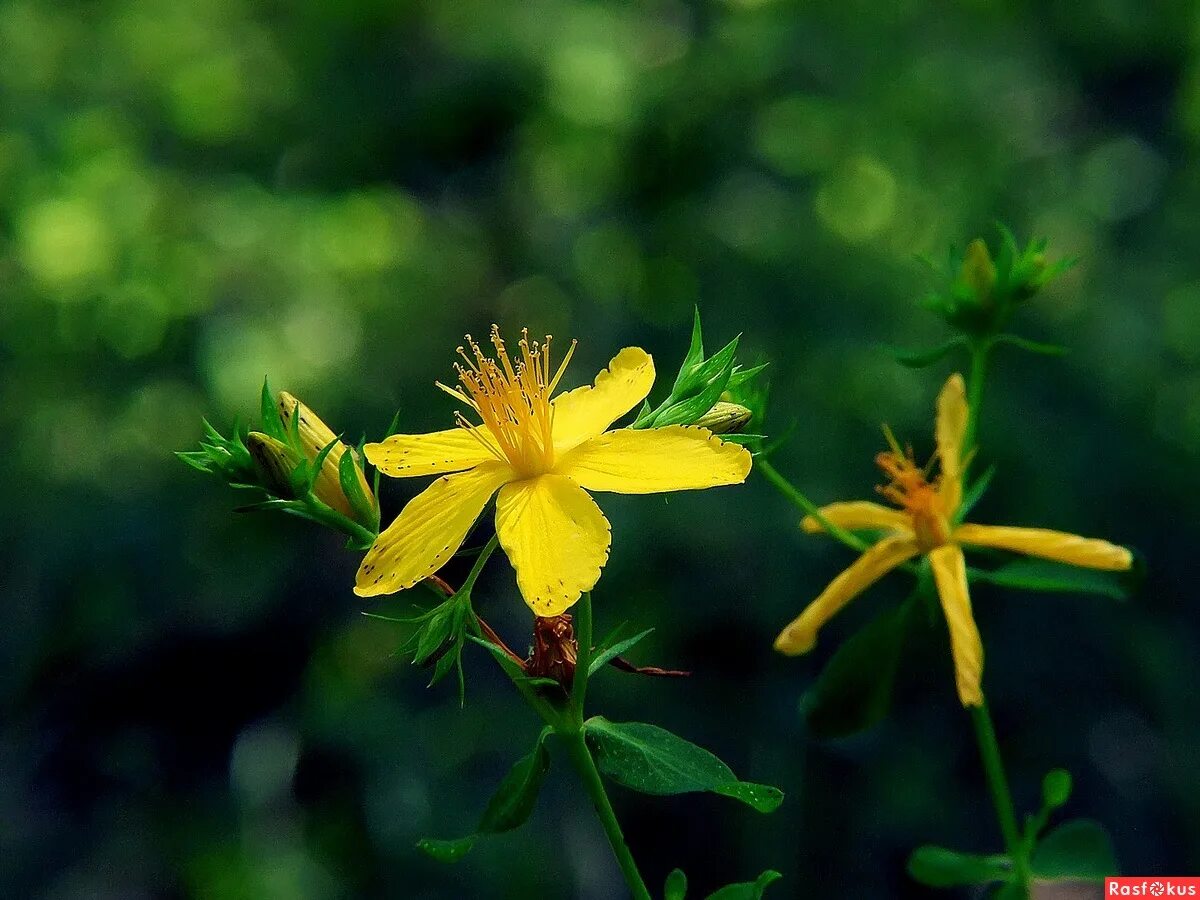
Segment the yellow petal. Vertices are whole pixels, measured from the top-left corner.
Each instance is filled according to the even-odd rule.
[[[883,539],[868,549],[849,567],[837,576],[817,598],[791,623],[778,636],[774,645],[775,649],[787,655],[799,655],[807,652],[814,647],[818,630],[851,600],[892,569],[919,553],[918,544],[910,537],[892,536]]]
[[[1132,554],[1128,549],[1103,540],[1085,538],[1071,534],[1047,529],[965,524],[954,530],[953,540],[962,544],[1003,549],[1083,567],[1105,570],[1128,570],[1132,565]]]
[[[608,557],[611,535],[609,523],[594,502],[582,488],[566,477],[551,473],[505,485],[498,495],[496,517],[497,535],[516,572],[518,584],[525,601],[538,617],[559,615],[572,606],[583,593],[594,586]]]
[[[820,509],[822,515],[830,524],[847,530],[864,529],[887,529],[911,534],[911,518],[903,512],[869,501],[851,501],[828,504]],[[823,524],[811,515],[805,517],[800,524],[807,533],[820,533],[824,531]]]
[[[640,430],[622,429],[607,432],[586,442],[564,457],[554,470],[571,478],[588,490],[635,494],[700,489],[743,482],[752,468],[751,454],[742,446],[720,440],[707,430],[693,426],[670,426],[661,428]]]
[[[485,463],[465,472],[441,477],[408,503],[397,518],[377,539],[364,558],[356,577],[355,593],[362,597],[392,593],[409,588],[435,572],[448,561],[458,549],[491,496],[514,476],[510,466],[494,461]]]
[[[608,367],[597,375],[593,386],[585,386],[560,395],[553,400],[553,437],[556,453],[565,453],[589,438],[601,434],[617,419],[632,409],[646,397],[652,387],[655,375],[652,358],[642,348],[630,347],[622,350],[612,359]]]
[[[954,545],[944,545],[929,552],[929,558],[949,632],[958,694],[963,706],[980,706],[983,701],[981,682],[983,662],[983,649],[981,639],[972,613],[964,558],[960,548]]]
[[[499,451],[492,452],[487,448],[496,446],[485,428],[455,428],[449,430],[417,435],[393,435],[378,443],[367,444],[364,448],[366,458],[383,473],[392,477],[406,477],[456,472],[475,467],[481,463],[498,459]]]
[[[309,460],[315,460],[329,443],[336,442],[323,461],[321,470],[314,482],[313,492],[323,503],[352,519],[355,515],[341,487],[339,469],[343,454],[349,449],[313,411],[293,395],[282,390],[277,398],[282,424],[291,433],[293,416],[297,418],[295,430],[299,437],[300,447]],[[360,473],[359,484],[369,498],[372,493]]]
[[[939,493],[946,516],[952,518],[960,505],[962,496],[962,455],[965,449],[963,445],[969,415],[963,378],[957,372],[948,379],[937,400],[936,438],[941,475]]]

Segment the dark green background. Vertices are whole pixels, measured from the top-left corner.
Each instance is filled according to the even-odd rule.
[[[644,345],[668,374],[682,356],[695,303],[714,343],[744,333],[745,361],[771,361],[772,428],[797,427],[775,462],[818,501],[870,496],[881,420],[928,452],[933,398],[949,364],[919,373],[897,367],[881,345],[932,346],[943,327],[913,303],[931,284],[913,254],[938,255],[1004,220],[1081,263],[1024,312],[1021,331],[1074,348],[1063,360],[1002,351],[983,408],[982,453],[999,474],[976,519],[1079,530],[1138,547],[1150,566],[1145,590],[1132,601],[975,591],[988,657],[985,681],[1020,807],[1030,808],[1045,770],[1069,766],[1078,790],[1065,813],[1104,820],[1127,873],[1200,872],[1196,459],[1200,436],[1200,14],[1193,3],[1093,2],[677,2],[240,2],[229,0],[0,3],[0,424],[5,504],[0,561],[0,894],[44,898],[610,898],[622,892],[603,837],[566,768],[556,767],[531,824],[447,868],[418,856],[413,841],[469,829],[491,788],[537,732],[534,719],[482,652],[469,654],[467,708],[394,655],[398,631],[364,616],[350,589],[357,560],[332,536],[295,520],[231,515],[240,498],[171,457],[200,438],[199,419],[252,415],[262,375],[301,396],[338,430],[378,437],[398,407],[406,431],[447,427],[452,407],[431,381],[446,378],[460,334],[500,324],[581,339],[568,383],[584,383],[624,344]],[[675,865],[686,868],[698,895],[774,866],[787,877],[769,896],[927,896],[902,873],[907,850],[926,840],[991,851],[999,842],[970,735],[940,649],[909,660],[893,717],[865,736],[822,745],[805,736],[796,702],[838,640],[908,587],[897,575],[831,625],[813,657],[789,661],[770,652],[773,634],[850,559],[842,547],[798,532],[796,512],[755,475],[747,486],[682,496],[600,499],[614,526],[613,556],[594,597],[600,630],[624,620],[657,630],[634,657],[696,672],[678,683],[611,674],[594,685],[593,708],[614,719],[653,720],[719,752],[743,777],[783,786],[789,801],[769,818],[717,797],[646,798],[613,789],[634,853],[655,886]],[[483,577],[480,610],[518,647],[531,623],[500,560]],[[390,519],[412,486],[389,484],[383,499]]]

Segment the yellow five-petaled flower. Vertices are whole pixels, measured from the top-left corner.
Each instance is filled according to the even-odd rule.
[[[963,492],[963,444],[969,415],[963,379],[957,373],[948,380],[937,400],[936,440],[940,477],[931,483],[927,473],[893,443],[892,450],[878,454],[876,461],[891,481],[879,491],[900,509],[865,501],[834,503],[819,510],[828,524],[845,529],[880,529],[885,535],[831,582],[823,592],[776,638],[775,649],[789,655],[803,654],[814,647],[818,630],[852,599],[892,569],[923,553],[928,558],[949,630],[958,694],[964,707],[982,704],[983,649],[971,608],[963,546],[998,548],[1093,569],[1128,570],[1132,563],[1131,551],[1108,542],[1045,529],[959,523]],[[824,531],[821,521],[809,515],[802,523],[806,532]]]
[[[522,337],[515,360],[510,357],[495,325],[490,333],[496,356],[488,357],[468,335],[469,350],[459,347],[458,386],[438,385],[482,420],[476,425],[457,412],[458,428],[422,435],[395,435],[365,447],[365,455],[382,473],[395,477],[443,475],[414,499],[376,540],[357,573],[355,592],[365,597],[407,589],[437,571],[457,551],[477,517],[497,490],[496,528],[499,541],[516,570],[518,585],[526,602],[538,616],[560,615],[596,584],[610,551],[610,525],[587,491],[639,494],[706,488],[743,482],[751,469],[751,455],[740,445],[722,442],[705,428],[677,426],[642,430],[607,428],[647,397],[654,380],[653,360],[643,349],[629,347],[619,352],[593,384],[552,397],[576,346],[574,341],[556,370],[550,364],[550,336],[542,344]]]

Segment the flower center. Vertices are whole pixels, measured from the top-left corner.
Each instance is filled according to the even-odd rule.
[[[901,451],[889,434],[894,449],[879,453],[876,457],[876,463],[889,479],[889,483],[876,488],[882,496],[908,513],[911,518],[913,530],[923,551],[927,552],[950,541],[950,529],[936,485],[929,480],[929,467],[923,468],[916,465],[911,448]]]
[[[559,366],[552,373],[550,348],[552,337],[547,335],[542,343],[529,340],[527,329],[522,329],[517,358],[511,360],[497,326],[493,324],[490,337],[496,356],[486,356],[470,335],[466,335],[467,347],[456,348],[464,363],[454,364],[460,387],[437,386],[474,410],[495,441],[494,447],[478,434],[477,427],[460,412],[456,412],[456,422],[475,437],[497,458],[508,463],[522,476],[528,477],[551,471],[554,462],[552,394],[565,371],[577,343],[573,341]]]

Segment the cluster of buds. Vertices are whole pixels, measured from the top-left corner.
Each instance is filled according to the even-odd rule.
[[[313,520],[347,534],[353,546],[363,549],[371,545],[379,528],[380,514],[374,490],[366,478],[360,452],[344,443],[312,410],[286,391],[273,398],[267,385],[263,384],[261,429],[244,434],[236,424],[227,438],[205,421],[206,436],[198,450],[179,453],[180,458],[197,469],[217,475],[234,487],[266,494],[262,501],[240,508],[244,510],[275,509]]]
[[[952,250],[944,275],[948,281],[947,286],[926,296],[921,305],[939,315],[955,328],[969,337],[986,338],[1000,334],[1018,308],[1074,264],[1073,258],[1049,264],[1046,259],[1046,239],[1033,239],[1021,250],[1010,230],[998,224],[1001,239],[999,250],[994,257],[983,239],[974,239],[962,253]]]
[[[740,338],[735,338],[711,357],[705,357],[700,318],[697,309],[690,346],[669,394],[656,408],[645,403],[631,427],[645,429],[677,425],[696,425],[707,429],[729,441],[751,444],[762,440],[762,436],[745,432],[760,423],[765,396],[753,380],[766,366],[761,365],[745,368],[736,363],[736,353]]]

